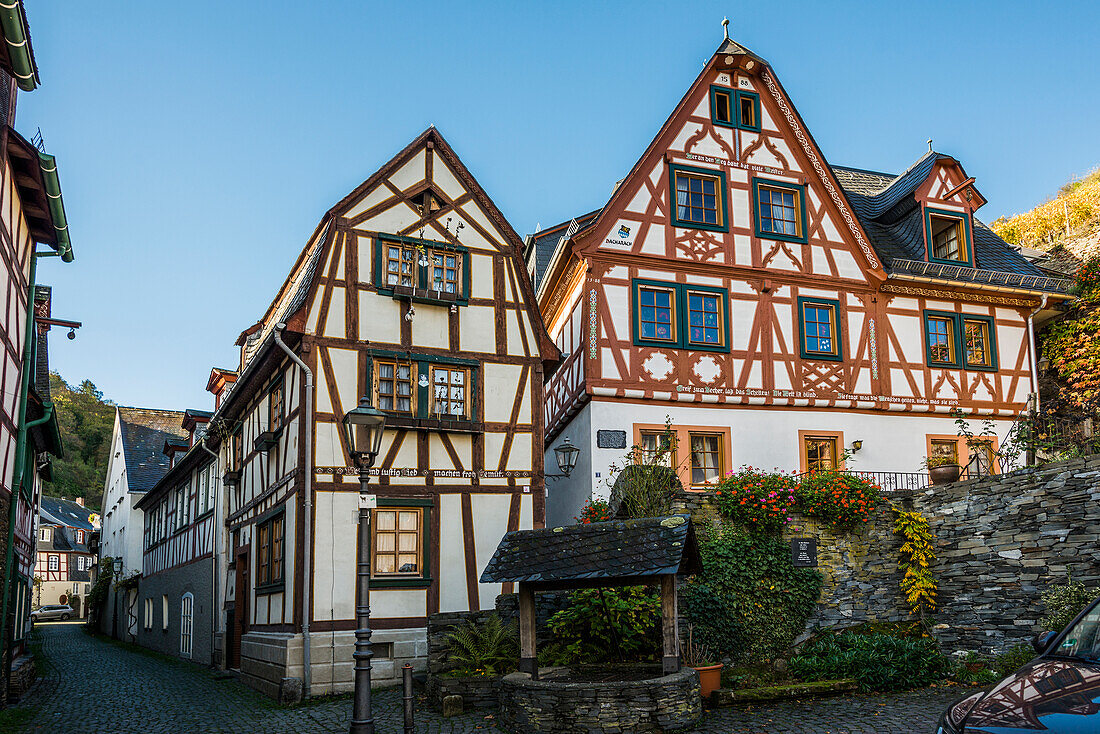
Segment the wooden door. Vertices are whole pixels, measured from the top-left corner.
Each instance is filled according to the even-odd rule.
[[[231,627],[231,638],[229,642],[229,660],[228,667],[234,669],[240,669],[240,655],[241,637],[247,632],[249,603],[249,555],[247,550],[239,550],[236,560],[236,577],[235,598],[233,612],[233,623]]]

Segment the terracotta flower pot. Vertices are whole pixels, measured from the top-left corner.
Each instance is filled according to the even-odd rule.
[[[721,687],[721,672],[723,664],[699,667],[694,667],[699,676],[702,698],[706,699],[715,690]]]
[[[955,464],[946,464],[935,467],[929,469],[930,482],[934,485],[939,485],[958,481],[962,471],[961,465]]]

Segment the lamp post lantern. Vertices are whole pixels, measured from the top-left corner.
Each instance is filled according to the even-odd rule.
[[[360,493],[358,526],[357,589],[356,613],[357,623],[354,657],[354,689],[353,710],[349,730],[351,734],[374,734],[375,729],[371,709],[371,631],[369,626],[370,532],[370,500],[367,490],[370,469],[377,458],[386,421],[386,415],[371,405],[369,399],[364,396],[356,408],[345,414],[343,421],[348,447],[359,471]]]
[[[576,464],[580,451],[578,448],[572,445],[570,440],[567,436],[563,443],[554,449],[557,459],[559,470],[566,477],[570,475]]]

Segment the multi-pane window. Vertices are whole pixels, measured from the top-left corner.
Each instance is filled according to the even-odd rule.
[[[285,515],[280,514],[257,525],[257,585],[261,586],[281,583],[284,579],[284,545]]]
[[[669,341],[676,341],[676,299],[675,290],[642,286],[638,290],[640,306],[638,317],[639,321],[639,334],[642,338]]]
[[[374,510],[372,526],[374,542],[372,546],[373,550],[372,575],[379,576],[422,575],[422,556],[423,508],[382,508]]]
[[[967,466],[968,475],[972,478],[986,476],[996,473],[995,451],[991,440],[984,440],[978,439],[972,441],[968,446],[969,459]]]
[[[375,359],[376,377],[376,404],[380,410],[407,413],[411,413],[413,409],[413,398],[414,368],[412,363],[393,360]]]
[[[230,466],[235,470],[240,470],[243,459],[243,430],[239,429],[232,435],[231,442],[231,449],[232,455],[230,458]]]
[[[675,466],[675,438],[672,433],[665,431],[642,431],[639,447],[641,454],[640,459],[645,464],[651,464],[660,460],[661,465]]]
[[[793,189],[779,188],[760,185],[758,189],[759,228],[762,233],[771,233],[797,237],[801,236],[799,191]]]
[[[40,539],[43,541],[47,541],[51,540],[52,536],[52,532],[51,528],[43,527],[40,531]]]
[[[930,451],[929,458],[934,459],[948,459],[950,463],[959,464],[958,439],[930,439]]]
[[[459,253],[444,251],[432,251],[432,274],[431,289],[437,291],[450,294],[460,293],[459,282],[462,259]]]
[[[932,245],[931,252],[933,258],[944,260],[953,260],[963,262],[967,262],[969,258],[965,246],[962,219],[929,215]]]
[[[84,544],[84,531],[80,530],[76,530],[75,533],[76,542],[80,544]]]
[[[470,371],[464,368],[445,366],[433,366],[431,370],[433,395],[432,402],[432,414],[441,417],[446,416],[452,418],[469,418],[471,414],[470,410],[469,391]]]
[[[722,434],[690,433],[691,484],[695,485],[715,483],[721,479],[722,455]]]
[[[934,364],[945,364],[952,365],[956,363],[955,353],[954,318],[932,316],[927,319],[926,327],[930,362]]]
[[[192,653],[193,621],[193,595],[189,592],[183,595],[181,599],[181,614],[180,623],[181,627],[180,638],[180,654],[185,657],[190,657]]]
[[[722,344],[722,299],[718,294],[702,292],[688,291],[688,317],[689,321],[688,340],[690,344],[718,345]]]
[[[835,304],[811,301],[802,302],[803,349],[807,356],[838,356],[837,319],[837,309]]]
[[[838,438],[829,436],[809,436],[804,438],[805,463],[807,471],[822,470],[834,470],[838,468]]]
[[[674,173],[676,196],[676,218],[679,222],[718,226],[723,226],[722,215],[720,181],[718,177],[680,171]]]
[[[284,385],[282,381],[278,381],[272,388],[269,395],[269,430],[276,431],[282,427],[285,410]]]
[[[983,320],[973,320],[963,318],[964,330],[965,354],[967,367],[987,367],[992,366],[990,344],[989,323]]]
[[[207,469],[203,468],[198,475],[197,502],[198,506],[196,516],[201,515],[209,509],[209,475]]]
[[[58,571],[60,559],[58,555],[48,555],[48,571]]]
[[[418,254],[415,246],[385,242],[384,247],[384,266],[387,285],[416,286],[417,282],[416,268],[418,261]]]

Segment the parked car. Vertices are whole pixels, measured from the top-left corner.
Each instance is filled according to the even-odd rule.
[[[1062,734],[1100,731],[1100,599],[1097,599],[1061,632],[1047,631],[1036,635],[1031,642],[1039,656],[988,690],[973,693],[953,703],[941,717],[937,734],[975,734],[993,732],[1000,734],[1038,730]]]
[[[58,604],[54,605],[45,605],[30,613],[31,619],[36,622],[56,619],[65,620],[76,615],[75,609],[66,604]]]

